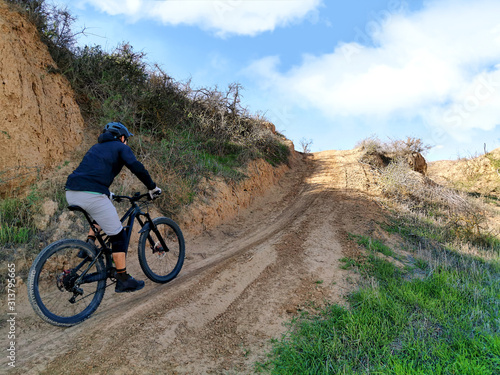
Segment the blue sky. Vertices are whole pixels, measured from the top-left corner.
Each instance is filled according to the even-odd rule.
[[[244,87],[242,104],[254,114],[262,114],[276,125],[276,129],[292,140],[300,150],[300,139],[311,140],[311,151],[351,149],[361,140],[373,136],[385,141],[413,136],[434,147],[425,155],[429,161],[472,156],[483,152],[485,142],[488,151],[500,146],[500,1],[492,0],[330,0],[55,0],[59,4],[64,4],[77,19],[75,31],[85,27],[87,35],[78,37],[81,45],[100,45],[110,52],[123,42],[129,42],[136,51],[143,51],[151,64],[156,63],[177,81],[191,80],[192,87],[217,87],[223,91],[229,83],[238,82]]]

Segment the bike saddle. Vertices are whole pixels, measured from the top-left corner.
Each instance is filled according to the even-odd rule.
[[[72,205],[68,206],[68,208],[70,211],[78,211],[84,213],[86,213],[86,211],[82,208],[79,206],[75,205]]]

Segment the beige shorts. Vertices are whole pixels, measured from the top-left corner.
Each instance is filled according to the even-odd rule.
[[[123,229],[122,222],[121,224],[116,208],[106,194],[98,194],[87,192],[67,190],[66,193],[66,198],[69,205],[75,205],[84,209],[97,223],[106,234],[110,236],[118,234]]]

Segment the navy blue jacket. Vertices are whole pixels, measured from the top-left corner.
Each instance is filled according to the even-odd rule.
[[[107,132],[100,135],[98,139],[98,143],[91,147],[84,157],[80,164],[68,178],[65,186],[66,190],[83,191],[95,192],[110,195],[109,188],[115,178],[124,166],[137,176],[142,183],[150,190],[154,189],[156,186],[145,167],[136,158],[130,147],[114,137],[111,133]]]

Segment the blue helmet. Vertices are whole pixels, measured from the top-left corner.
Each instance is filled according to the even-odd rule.
[[[133,135],[122,123],[118,122],[111,122],[107,124],[106,124],[102,133],[109,132],[118,138],[124,135],[126,139]]]

